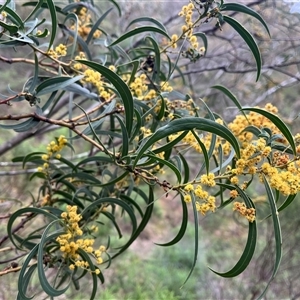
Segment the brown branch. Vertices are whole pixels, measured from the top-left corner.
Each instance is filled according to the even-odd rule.
[[[27,93],[22,92],[18,94],[7,98],[3,100],[0,100],[0,105],[3,104],[8,104],[9,106],[9,102],[14,99],[18,97],[25,96],[26,94]]]
[[[30,59],[22,58],[7,58],[3,56],[0,55],[0,61],[2,61],[9,64],[18,63],[25,63],[33,65],[35,64],[35,61]],[[55,75],[59,74],[57,72],[58,68],[57,66],[50,63],[45,63],[39,62],[39,64],[43,70]],[[49,69],[49,67],[55,69],[56,71],[55,73],[54,71]]]
[[[35,213],[31,213],[27,215],[26,218],[22,219],[20,223],[13,229],[11,233],[15,233],[20,230],[20,229],[24,227],[24,225],[34,217]],[[9,238],[8,234],[3,237],[2,238],[0,241],[0,246]]]
[[[18,264],[13,262],[10,266],[6,267],[3,271],[0,271],[0,276],[6,275],[13,272],[17,272],[21,270],[22,268],[22,266],[18,266]],[[37,262],[33,262],[27,265],[29,266],[26,267],[29,267],[35,264],[37,264]]]

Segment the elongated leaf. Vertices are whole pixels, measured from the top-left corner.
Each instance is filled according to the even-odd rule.
[[[190,173],[189,175],[190,170],[189,166],[186,160],[182,154],[180,152],[179,154],[180,158],[182,162],[184,169],[184,179],[182,183],[186,183],[189,181],[189,177]]]
[[[10,217],[7,224],[7,232],[9,237],[11,241],[15,246],[15,247],[19,249],[19,246],[15,243],[14,238],[14,236],[12,232],[12,226],[15,220],[19,217],[26,213],[30,213],[44,215],[47,217],[49,217],[51,219],[57,219],[57,217],[55,215],[51,214],[45,210],[39,208],[31,207],[26,207],[28,208],[23,208],[18,210],[10,216]]]
[[[111,259],[115,258],[125,251],[136,239],[144,229],[148,223],[151,217],[153,211],[154,203],[154,194],[151,186],[148,186],[149,190],[149,194],[147,198],[147,207],[141,222],[126,244],[115,254],[113,255]]]
[[[37,267],[37,264],[32,264],[34,265],[31,265],[25,274],[25,275],[21,277],[22,280],[20,281],[19,290],[21,293],[19,292],[17,298],[17,300],[27,300],[35,298],[33,297],[35,296],[30,297],[26,297],[26,291],[28,287],[29,283],[30,280],[33,274]],[[24,269],[26,270],[25,267]],[[18,278],[20,279],[20,277]]]
[[[123,102],[125,110],[125,123],[129,138],[131,135],[132,128],[133,124],[134,110],[134,105],[132,95],[130,90],[125,82],[115,73],[109,69],[97,63],[85,60],[78,60],[78,63],[79,62],[86,65],[102,74],[105,77],[111,82],[118,92]]]
[[[20,125],[16,128],[13,129],[17,132],[24,132],[29,130],[33,128],[39,124],[40,122],[41,121],[34,118],[32,118],[20,124],[17,125]]]
[[[79,24],[78,16],[74,12],[70,12],[66,17],[64,21],[64,25],[67,21],[69,23],[71,22],[67,20],[71,20],[72,23],[74,27],[73,33],[72,38],[73,36],[72,47],[72,48],[70,52],[70,60],[73,60],[75,52],[77,49],[78,34],[78,30],[80,25]],[[68,29],[67,26],[66,28]]]
[[[294,200],[296,198],[297,194],[293,194],[295,195],[289,195],[286,199],[280,206],[279,208],[278,206],[278,212],[282,211],[283,210],[291,204]]]
[[[27,22],[40,8],[44,2],[43,0],[38,0],[40,1],[31,2],[31,5],[35,5],[35,7],[27,17],[24,21],[25,22]],[[48,8],[48,6],[45,2],[46,6],[44,6]]]
[[[10,8],[8,7],[4,8],[5,12],[7,12],[9,20],[10,19],[16,24],[23,30],[24,28],[24,24],[22,20],[18,14]]]
[[[224,93],[227,97],[229,97],[239,110],[242,112],[246,119],[247,119],[247,118],[246,114],[242,111],[242,107],[240,103],[234,94],[232,94],[232,92],[225,87],[221,85],[217,85],[210,87],[213,88],[219,90]]]
[[[48,236],[48,232],[55,223],[60,222],[60,220],[54,220],[47,226],[42,236],[40,244],[39,243],[37,258],[38,262],[37,267],[38,271],[38,275],[41,286],[46,294],[47,294],[52,297],[56,297],[60,295],[64,294],[69,287],[71,282],[71,279],[69,282],[63,289],[59,290],[54,288],[49,282],[47,277],[45,273],[44,266],[43,257],[44,259],[44,245],[50,240],[54,240],[60,235],[64,233],[64,231],[62,230],[58,232],[52,234]]]
[[[58,26],[57,22],[56,9],[53,1],[51,0],[47,0],[47,4],[50,11],[51,19],[51,21],[52,27],[50,31],[50,39],[48,48],[48,52],[50,50],[54,42],[56,36],[57,26]]]
[[[114,8],[112,8],[108,9],[106,12],[105,11],[102,15],[95,23],[91,29],[86,39],[86,44],[88,45],[92,39],[94,34],[98,28],[99,26],[106,17],[111,11]]]
[[[256,80],[257,82],[260,76],[262,63],[261,61],[261,57],[259,49],[254,39],[247,29],[240,24],[239,22],[232,18],[228,16],[223,16],[224,21],[234,28],[244,40],[249,47],[255,59],[257,67],[257,75]]]
[[[18,31],[18,27],[14,25],[9,25],[4,22],[3,23],[0,19],[0,26],[7,30],[12,35],[16,34]]]
[[[101,213],[105,216],[111,221],[115,228],[118,234],[119,239],[122,238],[123,234],[122,236],[121,230],[115,219],[115,216],[112,214],[106,211],[104,211]]]
[[[249,132],[253,133],[256,137],[260,137],[260,136],[262,132],[259,128],[253,125],[250,125],[246,127],[242,132]]]
[[[81,95],[91,99],[98,100],[99,100],[99,96],[95,93],[90,91],[86,88],[82,87],[80,84],[74,83],[64,87],[65,92],[66,91],[73,92],[75,94]]]
[[[36,89],[36,96],[39,96],[54,92],[61,89],[62,90],[66,87],[78,81],[84,77],[84,75],[79,75],[72,78],[65,76],[50,78],[41,83]]]
[[[7,0],[7,2],[6,0],[4,4],[2,1],[2,4],[0,6],[0,13],[5,10],[6,6],[7,8],[8,6],[11,1],[12,0]],[[2,5],[3,4],[5,5]]]
[[[127,29],[133,24],[140,22],[148,22],[152,23],[156,25],[165,32],[167,33],[167,30],[164,25],[157,20],[153,18],[149,17],[142,17],[135,19],[131,21],[128,25],[126,29]]]
[[[194,230],[195,228],[194,235],[194,253],[192,265],[191,269],[187,277],[182,286],[186,283],[192,274],[196,265],[197,260],[198,256],[199,235],[198,213],[198,212],[196,208],[196,201],[194,193],[191,193],[192,202],[194,218]]]
[[[27,17],[25,21],[30,19],[36,12],[40,7],[44,8],[48,8],[47,2],[44,2],[44,0],[38,0],[40,1],[35,1],[25,2],[25,3],[21,5],[25,7],[28,6],[34,6],[41,5],[37,8],[36,6],[34,10],[35,11],[32,11],[30,15]],[[68,13],[63,12],[61,8],[59,6],[55,6],[56,13],[57,12],[61,14],[65,15]]]
[[[113,161],[110,157],[104,156],[92,156],[94,157],[89,157],[79,162],[75,167],[77,168],[81,165],[88,164],[86,163],[93,162],[97,162],[101,163],[102,162],[106,164],[108,163],[112,163]]]
[[[117,8],[119,15],[120,18],[122,16],[122,12],[121,8],[117,2],[118,1],[112,0],[107,0],[112,3],[113,3],[113,5]]]
[[[27,272],[29,272],[33,271],[32,269],[27,271],[28,266],[31,261],[36,254],[39,244],[37,244],[30,252],[27,256],[18,275],[18,298],[16,299],[25,300],[29,300],[33,298],[35,296],[29,297],[27,297],[26,294],[27,287],[31,276],[28,275],[32,275],[32,273],[27,274]],[[34,264],[35,268],[37,267],[37,264]],[[27,282],[27,286],[26,284]]]
[[[224,273],[218,272],[210,268],[209,269],[218,275],[222,277],[224,277],[228,278],[237,276],[240,274],[246,269],[250,262],[253,256],[255,249],[256,245],[257,233],[256,221],[252,222],[249,222],[248,236],[246,245],[244,250],[239,260],[234,267],[230,270]],[[237,186],[236,187],[237,191],[238,189],[239,194],[243,199],[244,200],[247,207],[248,208],[255,208],[255,207],[251,199],[246,195],[244,191]]]
[[[160,51],[159,46],[156,41],[156,40],[149,36],[145,38],[148,39],[151,41],[151,42],[153,46],[154,54],[155,52],[154,68],[153,72],[152,79],[153,82],[157,82],[159,85],[160,69],[161,64]]]
[[[116,198],[112,198],[106,197],[104,198],[98,199],[96,200],[84,209],[81,214],[82,214],[83,218],[86,218],[91,210],[100,206],[103,204],[114,204],[118,205],[126,211],[129,216],[131,220],[132,228],[132,234],[134,233],[137,227],[137,223],[135,215],[132,209],[128,204],[121,200]]]
[[[117,115],[115,117],[117,118],[121,127],[122,137],[122,143],[121,154],[121,158],[127,155],[129,150],[129,140],[127,131],[125,126],[121,118]]]
[[[295,156],[297,155],[295,143],[293,136],[291,132],[285,123],[277,116],[263,109],[257,108],[243,108],[244,111],[251,111],[255,112],[264,116],[276,125],[277,128],[279,129],[286,139],[291,147],[292,150]]]
[[[179,242],[185,234],[188,222],[188,211],[186,202],[184,200],[182,195],[181,195],[182,213],[182,220],[180,228],[177,235],[170,241],[166,243],[162,244],[156,243],[156,245],[163,246],[170,246],[175,244]]]
[[[250,15],[260,21],[261,23],[265,28],[268,33],[269,36],[271,36],[267,25],[262,17],[254,10],[249,7],[242,4],[236,3],[225,3],[221,5],[220,10],[221,11],[231,11],[242,12],[242,13]]]
[[[93,300],[95,297],[97,290],[97,275],[95,274],[95,270],[96,270],[95,266],[92,261],[89,255],[85,251],[80,248],[78,250],[79,255],[81,256],[83,260],[88,262],[90,270],[91,270],[92,282],[92,291],[90,296],[90,300]]]
[[[131,205],[135,208],[136,208],[142,218],[143,216],[143,212],[139,205],[137,204],[136,200],[131,199],[130,197],[124,194],[120,194],[120,199],[124,200],[124,201],[128,202],[129,205]]]
[[[94,130],[98,129],[100,126],[106,119],[104,116],[109,113],[112,112],[115,107],[116,102],[114,99],[113,101],[107,105],[107,106],[101,114],[99,117],[100,119],[94,122],[93,122],[87,127],[82,131],[82,134],[87,135],[91,135],[89,134],[94,133],[95,135],[95,131],[93,133],[93,129]],[[74,139],[79,138],[78,136],[76,137],[74,137]],[[102,114],[103,118],[100,118],[100,117]]]
[[[41,121],[35,118],[29,118],[29,119],[23,122],[15,124],[0,124],[0,128],[7,129],[12,129],[16,131],[17,132],[24,132],[29,130],[35,127],[35,126]],[[38,115],[42,115],[43,113],[42,109],[37,106],[37,108],[36,112]]]
[[[102,151],[109,155],[109,153],[105,146],[101,141],[97,135],[95,131],[92,123],[89,116],[85,110],[79,105],[75,103],[74,103],[85,115],[88,121],[89,127],[89,128],[93,134],[95,139],[102,148]],[[99,122],[101,124],[103,120],[101,119],[96,122]],[[98,123],[97,125],[99,126]],[[87,127],[86,129],[88,129]]]
[[[133,164],[134,168],[137,165],[138,161],[147,150],[159,140],[167,137],[172,134],[180,132],[186,130],[190,130],[194,129],[201,130],[213,133],[222,137],[230,143],[233,147],[236,153],[237,157],[240,157],[240,152],[239,145],[236,139],[229,129],[222,125],[210,120],[202,118],[192,117],[182,119],[177,119],[158,129],[147,141],[138,151],[137,156]]]
[[[174,164],[157,156],[151,154],[147,154],[147,156],[148,156],[154,160],[159,162],[161,164],[168,166],[173,172],[176,176],[179,184],[181,181],[181,174],[180,172]]]
[[[7,129],[12,129],[17,130],[22,128],[27,125],[35,119],[31,118],[30,119],[25,121],[21,123],[13,124],[0,124],[0,128]]]
[[[111,44],[108,46],[110,47],[119,43],[131,37],[141,33],[148,32],[156,32],[161,34],[168,38],[170,40],[171,40],[170,36],[164,31],[159,28],[151,26],[141,26],[143,27],[139,27],[128,32],[123,35]]]
[[[204,157],[204,162],[206,170],[207,176],[209,172],[209,158],[206,148],[204,144],[200,139],[196,132],[193,129],[192,131],[193,135],[201,149]]]
[[[38,80],[39,64],[38,58],[37,58],[36,54],[34,54],[35,62],[35,66],[34,75],[31,81],[30,87],[28,89],[29,93],[33,94],[36,84],[37,86]]]
[[[268,283],[261,295],[260,295],[258,299],[262,299],[266,292],[271,282],[274,278],[279,268],[282,256],[282,237],[281,230],[276,203],[272,190],[264,174],[262,174],[262,176],[268,198],[271,211],[272,219],[274,228],[275,242],[275,262],[273,271]]]

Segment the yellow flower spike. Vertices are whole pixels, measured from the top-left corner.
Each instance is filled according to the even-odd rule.
[[[184,196],[184,200],[186,203],[190,203],[191,201],[191,195],[189,194],[185,195]]]
[[[197,42],[197,37],[193,35],[194,36],[189,37],[191,38],[189,39],[191,43],[193,43]]]
[[[194,8],[194,4],[193,3],[189,3],[187,7],[189,10],[193,10]]]
[[[184,188],[185,191],[190,192],[194,190],[194,186],[191,184],[187,184]]]
[[[97,260],[97,264],[102,264],[103,263],[103,259],[100,257],[98,257]]]
[[[99,248],[99,251],[104,252],[106,252],[106,247],[103,245],[102,244]]]
[[[230,197],[234,199],[238,197],[239,195],[238,191],[236,190],[231,190],[230,193]]]
[[[178,35],[177,34],[173,34],[171,37],[171,41],[174,42],[176,42],[178,39]]]

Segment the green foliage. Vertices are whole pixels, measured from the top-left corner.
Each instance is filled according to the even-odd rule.
[[[225,272],[213,270],[215,274],[228,278],[240,275],[250,265],[257,243],[257,206],[251,198],[250,187],[254,184],[263,184],[270,208],[263,217],[271,216],[274,225],[275,261],[273,273],[261,293],[262,298],[278,270],[282,254],[282,239],[278,212],[291,204],[300,189],[299,174],[299,136],[293,136],[286,123],[277,114],[275,106],[269,105],[264,108],[243,108],[236,96],[223,85],[215,85],[211,87],[224,93],[242,113],[228,125],[205,104],[181,93],[173,74],[183,78],[182,67],[197,62],[201,63],[201,58],[208,53],[209,38],[202,32],[194,31],[212,19],[221,30],[226,22],[239,34],[249,48],[256,62],[258,80],[261,74],[262,62],[260,50],[252,34],[231,15],[223,14],[231,11],[249,15],[259,21],[269,34],[268,26],[257,12],[241,4],[210,1],[186,3],[179,14],[184,23],[178,34],[170,35],[164,23],[149,17],[139,17],[131,21],[122,34],[111,27],[110,15],[113,11],[112,7],[100,8],[91,1],[71,2],[65,6],[49,1],[28,2],[23,5],[32,9],[24,19],[11,9],[13,3],[9,1],[0,7],[2,14],[0,38],[0,48],[29,49],[29,58],[20,59],[32,66],[32,76],[27,77],[23,88],[9,96],[2,95],[1,105],[17,106],[18,114],[2,114],[0,128],[21,133],[31,132],[46,135],[43,131],[49,123],[55,128],[69,130],[68,138],[59,134],[42,151],[29,153],[12,159],[25,167],[33,166],[37,169],[29,178],[38,184],[29,203],[11,214],[7,223],[8,238],[14,247],[23,253],[18,282],[18,299],[31,299],[30,285],[36,270],[41,289],[50,297],[56,297],[66,293],[73,286],[78,289],[82,280],[89,276],[92,285],[90,299],[95,299],[100,283],[104,282],[105,268],[114,267],[114,260],[127,250],[146,228],[152,218],[157,199],[171,197],[180,202],[182,210],[178,231],[170,241],[158,244],[162,246],[174,246],[185,237],[190,217],[194,219],[194,245],[189,243],[190,268],[181,284],[190,279],[197,264],[199,248],[199,218],[217,212],[229,205],[244,218],[248,226],[248,238],[241,256],[230,270]],[[170,289],[162,292],[161,298],[176,299]],[[90,150],[82,156],[77,155],[83,144]],[[286,197],[280,207],[276,204],[280,193]],[[114,1],[109,1],[121,15],[121,7]],[[149,296],[147,291],[140,291],[138,297],[145,298]],[[138,28],[130,29],[131,25],[142,24]],[[40,15],[47,12],[47,22]],[[190,155],[196,155],[196,161],[190,160]],[[21,62],[12,58],[11,63]]]

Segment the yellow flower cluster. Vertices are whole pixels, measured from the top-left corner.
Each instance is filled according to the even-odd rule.
[[[50,49],[47,51],[47,55],[52,58],[57,59],[58,58],[58,54],[54,51],[56,50]]]
[[[104,83],[104,82],[101,77],[101,75],[100,73],[96,71],[91,69],[88,69],[84,71],[84,75],[85,77],[81,80],[85,83],[90,83],[95,86],[100,97],[104,98],[105,100],[109,100],[109,99],[111,96],[111,94],[105,90]]]
[[[200,182],[204,185],[206,185],[210,187],[212,187],[216,185],[215,179],[215,175],[213,173],[209,173],[208,175],[205,174],[201,176]]]
[[[241,149],[241,158],[236,161],[236,168],[231,170],[231,173],[235,175],[248,174],[256,174],[258,171],[258,166],[257,168],[258,163],[262,162],[264,158],[268,157],[271,152],[271,146],[266,146],[266,142],[262,137],[257,140],[247,144],[247,146],[243,149]],[[234,176],[230,179],[232,184],[238,184],[237,176]]]
[[[195,188],[193,184],[189,183],[189,184],[185,185],[184,190],[186,194],[184,196],[184,201],[188,203],[190,203],[192,200],[190,193],[194,194],[196,198],[196,202],[195,203],[197,211],[198,211],[203,215],[204,215],[209,211],[210,211],[214,212],[216,208],[215,197],[210,195],[207,191],[203,190],[202,186],[198,183]],[[214,176],[215,175],[211,173],[207,175],[203,175],[199,181],[204,184],[211,187],[215,185]]]
[[[61,44],[60,44],[55,48],[55,52],[60,56],[66,56],[67,54],[67,47],[65,45]]]
[[[77,14],[78,18],[78,34],[81,38],[86,39],[89,34],[91,30],[92,24],[93,26],[91,14],[89,14],[87,9],[86,7],[82,7],[80,10],[75,12]],[[100,30],[96,30],[93,35],[94,38],[98,38],[101,36],[101,32]],[[70,27],[71,30],[76,30],[75,24]]]
[[[267,162],[263,163],[261,167],[261,171],[267,178],[269,182],[271,187],[281,192],[284,196],[296,194],[300,192],[300,184],[299,180],[300,172],[300,162],[298,161],[292,162],[294,161],[289,161],[284,165],[277,165],[273,166]],[[259,173],[260,180],[263,181],[262,175]],[[285,154],[281,154],[284,156],[284,160],[286,159]]]
[[[199,49],[199,43],[196,35],[193,35],[193,31],[194,29],[197,25],[197,20],[193,22],[193,14],[195,10],[195,7],[193,3],[189,3],[188,5],[184,5],[178,15],[185,18],[185,23],[182,27],[181,30],[182,30],[181,37],[185,37],[189,38],[187,39],[191,47],[188,51],[192,51],[194,50],[198,52],[200,56],[204,55],[205,49],[205,47],[200,47]],[[178,47],[177,46],[177,41],[179,40],[178,36],[176,34],[172,35],[170,45],[174,48]]]
[[[251,125],[261,128],[265,127],[270,128],[273,134],[277,134],[280,133],[280,132],[276,126],[270,120],[263,116],[255,112],[249,112],[251,113],[247,114],[247,118],[243,115],[238,115],[232,122],[228,124],[228,127],[237,138],[243,143],[242,146],[246,145],[252,140],[253,136],[254,135],[250,132],[243,132],[245,128]],[[265,110],[272,113],[276,115],[278,111],[276,107],[269,103],[265,105]],[[281,140],[280,142],[285,142]]]
[[[75,64],[74,62],[73,68],[78,71],[84,71],[89,68],[87,66],[77,62]],[[75,60],[86,60],[86,58],[85,53],[81,51],[80,53],[79,51],[79,55],[75,56]]]
[[[139,100],[143,100],[145,92],[148,91],[148,86],[146,83],[147,76],[144,74],[139,75],[141,76],[136,77],[134,81],[129,86],[133,95],[137,97]]]
[[[177,42],[179,39],[178,35],[177,34],[173,34],[171,37],[170,46],[175,49],[177,48]]]
[[[51,204],[51,198],[50,194],[47,194],[42,198],[40,203],[42,203],[39,205],[43,206],[47,206],[45,205]]]
[[[241,215],[245,217],[251,223],[255,221],[255,209],[253,208],[247,208],[244,203],[236,202],[233,205],[233,209],[234,211],[238,211],[240,214]]]
[[[77,206],[73,206],[67,205],[67,212],[63,212],[61,215],[63,221],[66,228],[66,233],[59,236],[56,240],[60,247],[60,251],[63,252],[63,256],[65,259],[69,259],[73,262],[69,266],[70,269],[73,270],[77,267],[83,268],[89,270],[89,263],[81,259],[77,249],[81,249],[91,255],[95,258],[97,264],[103,264],[102,254],[107,251],[106,250],[105,246],[100,246],[96,251],[93,247],[95,239],[84,238],[86,239],[78,238],[84,234],[79,225],[79,221],[83,218],[81,215],[77,213]],[[95,273],[99,275],[100,270],[96,268]],[[90,228],[95,231],[95,229]]]
[[[67,47],[65,45],[61,44],[60,44],[53,50],[54,49],[49,49],[47,53],[48,56],[52,58],[56,59],[62,56],[66,56],[67,54]]]
[[[153,134],[151,130],[152,129],[147,128],[143,126],[143,127],[140,128],[140,130],[143,134],[144,137],[147,137]]]
[[[65,147],[67,143],[67,138],[66,140],[65,136],[61,135],[55,141],[51,141],[48,145],[46,149],[47,149],[47,154],[42,155],[41,159],[42,158],[45,161],[42,167],[38,167],[37,170],[39,172],[47,172],[47,171],[49,167],[49,163],[50,159],[54,158],[59,159],[61,158],[61,154],[58,153]]]
[[[173,87],[170,86],[169,82],[162,82],[161,85],[161,91],[164,92],[171,92],[173,91]]]
[[[186,36],[191,37],[193,33],[193,28],[194,24],[192,20],[193,11],[195,7],[194,8],[194,4],[190,3],[188,5],[184,5],[178,15],[181,17],[185,17],[185,25],[182,26],[182,33],[188,35]]]

